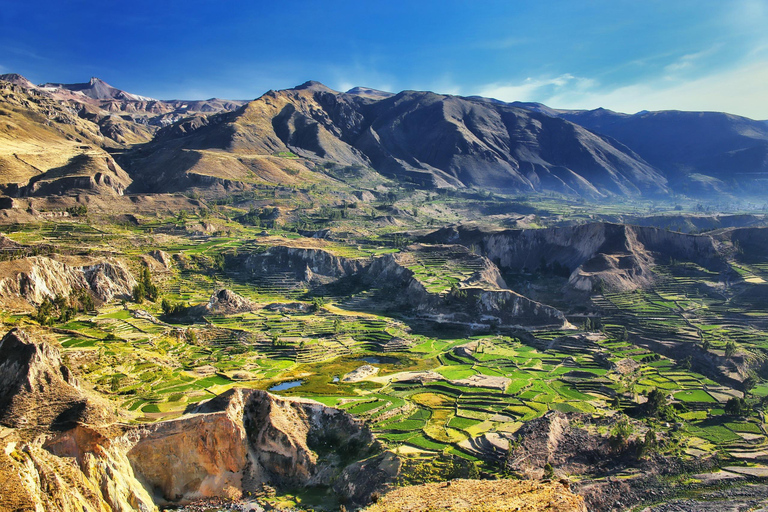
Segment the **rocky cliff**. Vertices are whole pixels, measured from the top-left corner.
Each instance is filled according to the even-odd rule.
[[[368,286],[379,290],[379,299],[385,301],[388,307],[408,310],[412,314],[439,322],[458,323],[481,326],[532,327],[554,326],[561,329],[569,326],[563,314],[555,308],[536,302],[508,289],[496,266],[486,258],[472,253],[464,247],[447,245],[435,246],[416,244],[401,253],[383,256],[374,260],[361,277]]]
[[[125,453],[128,444],[123,436],[123,429],[117,426],[109,405],[79,388],[69,369],[63,365],[58,350],[50,345],[38,342],[20,330],[12,330],[0,342],[0,424],[10,428],[0,428],[0,439],[4,448],[0,453],[0,480],[4,481],[0,497],[0,510],[40,511],[126,512],[135,510],[149,512],[157,509],[148,493],[135,478]]]
[[[705,267],[717,270],[722,269],[723,259],[716,241],[711,236],[683,234],[655,228],[603,223],[594,223],[584,225],[543,229],[503,230],[489,230],[473,227],[456,227],[444,228],[425,237],[425,241],[434,242],[439,241],[472,245],[501,268],[513,272],[534,272],[543,265],[550,266],[556,264],[570,272],[569,285],[578,290],[590,291],[601,285],[612,290],[630,290],[649,285],[654,279],[651,268],[657,261],[663,263],[672,259],[695,262]]]
[[[264,275],[287,272],[294,274],[294,278],[297,283],[305,283],[315,286],[329,283],[358,273],[368,264],[367,260],[340,257],[321,249],[274,246],[261,253],[249,254],[243,257],[240,264],[245,270],[253,274]]]
[[[95,403],[90,403],[86,396],[79,388],[75,379],[69,369],[63,365],[58,349],[44,343],[36,343],[23,331],[15,329],[5,335],[0,342],[0,424],[13,428],[46,428],[52,426],[59,429],[70,427],[81,421],[96,422],[107,421],[112,417]]]
[[[126,453],[139,479],[160,501],[167,502],[217,496],[239,497],[245,492],[259,492],[264,484],[280,487],[328,486],[351,462],[377,454],[381,449],[368,429],[345,413],[308,400],[287,400],[259,391],[236,389],[199,406],[180,419],[161,422],[138,429],[130,434],[136,444]],[[391,474],[380,476],[380,481],[367,482],[369,494],[392,478],[397,471],[397,465]],[[361,481],[352,489],[346,489],[346,497],[352,497],[365,482]]]
[[[9,261],[0,262],[0,304],[9,309],[28,309],[41,303],[46,297],[52,298],[58,295],[66,297],[81,289],[85,289],[101,302],[105,302],[117,297],[130,297],[133,288],[136,284],[134,277],[120,261],[113,259],[85,258],[54,256],[36,256]]]
[[[368,428],[345,413],[313,401],[281,399],[262,391],[235,389],[191,409],[178,419],[141,426],[118,424],[110,413],[111,407],[78,388],[68,369],[62,365],[58,350],[15,329],[0,341],[0,412],[0,439],[5,447],[0,453],[0,481],[4,482],[0,500],[1,510],[92,511],[154,511],[157,504],[177,503],[204,497],[240,498],[244,493],[260,493],[264,484],[274,487],[332,486],[338,478],[337,493],[351,504],[366,504],[372,492],[382,490],[399,472],[399,461],[392,453],[384,453]],[[376,468],[362,473],[360,467]]]

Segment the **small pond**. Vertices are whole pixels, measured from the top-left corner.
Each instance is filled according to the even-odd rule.
[[[297,387],[303,384],[305,382],[302,380],[296,380],[292,381],[288,381],[277,384],[269,388],[268,391],[272,392],[275,391],[281,391]]]
[[[367,356],[360,359],[361,360],[371,364],[395,364],[399,362],[398,358],[382,356]]]

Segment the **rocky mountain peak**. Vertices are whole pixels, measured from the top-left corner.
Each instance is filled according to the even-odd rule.
[[[346,94],[351,95],[363,97],[373,99],[382,99],[394,96],[394,93],[389,92],[366,87],[357,86],[346,91]]]
[[[27,88],[35,88],[34,84],[22,75],[15,73],[10,73],[8,74],[0,74],[0,81],[6,81]]]
[[[294,90],[309,90],[317,92],[327,92],[336,93],[338,92],[317,81],[310,80],[294,88]]]
[[[68,84],[60,83],[45,83],[42,87],[47,88],[60,89],[81,94],[88,98],[96,100],[113,100],[136,101],[154,101],[151,98],[130,93],[114,87],[97,77],[91,77],[88,83],[83,83]]]
[[[6,392],[16,387],[23,386],[29,391],[35,388],[40,388],[39,378],[54,374],[67,384],[74,385],[75,382],[68,370],[63,366],[59,352],[55,347],[47,344],[32,341],[25,331],[18,329],[13,329],[6,334],[0,342],[0,389]]]

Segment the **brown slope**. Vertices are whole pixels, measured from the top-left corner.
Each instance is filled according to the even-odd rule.
[[[530,191],[550,190],[592,196],[608,194],[631,195],[664,193],[666,180],[651,167],[625,148],[578,126],[537,113],[502,104],[423,92],[406,91],[368,106],[374,120],[365,136],[358,143],[358,147],[363,147],[375,166],[385,166],[393,172],[402,172],[437,169],[467,186]]]
[[[666,180],[650,166],[620,144],[564,120],[502,104],[423,92],[408,91],[381,99],[372,99],[364,95],[339,93],[315,82],[308,82],[294,89],[271,91],[234,113],[185,120],[161,131],[153,144],[148,145],[131,168],[157,168],[156,160],[179,157],[181,150],[201,152],[214,150],[237,154],[270,155],[290,151],[312,162],[332,162],[344,165],[373,166],[377,171],[426,186],[462,188],[472,186],[509,191],[555,191],[588,196],[662,194],[667,193]],[[180,166],[179,172],[186,172],[200,165],[196,162]]]
[[[174,191],[192,187],[204,187],[215,181],[225,183],[227,187],[237,187],[239,183],[304,184],[330,180],[322,174],[312,172],[316,162],[326,161],[348,165],[366,166],[368,162],[364,155],[345,142],[345,130],[353,130],[356,113],[349,101],[336,102],[338,94],[318,84],[308,83],[305,87],[287,91],[271,91],[234,112],[208,116],[198,115],[184,120],[160,131],[153,142],[128,155],[124,161],[134,174],[141,177],[141,188],[136,184],[136,191]],[[302,158],[284,158],[292,152]],[[334,107],[339,113],[334,116]],[[343,125],[352,122],[349,128]]]
[[[53,99],[48,95],[35,89],[26,89],[10,82],[0,82],[0,185],[7,194],[16,196],[53,194],[72,190],[119,194],[130,184],[131,179],[102,147],[115,144],[102,136],[97,125],[79,117],[76,110],[70,105]]]
[[[17,328],[7,333],[0,341],[0,424],[8,427],[30,429],[32,433],[39,430],[54,429],[59,430],[73,427],[78,422],[100,422],[113,419],[107,408],[87,397],[79,388],[69,369],[63,364],[58,350],[50,345],[33,341],[26,333]]]
[[[428,483],[416,486],[399,487],[386,494],[376,503],[363,510],[367,512],[486,512],[519,511],[536,512],[540,511],[561,512],[583,512],[587,510],[583,498],[573,493],[564,485],[558,482],[541,482],[526,480],[503,479],[499,480],[472,480],[456,479],[449,482]]]

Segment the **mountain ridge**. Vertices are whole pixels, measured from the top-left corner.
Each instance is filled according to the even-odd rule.
[[[596,197],[615,195],[667,194],[665,178],[625,147],[571,123],[508,106],[483,104],[458,97],[418,91],[405,91],[381,99],[338,92],[316,82],[307,82],[296,88],[269,92],[236,111],[196,121],[185,120],[161,131],[143,151],[162,153],[162,142],[173,140],[177,149],[267,153],[289,151],[311,161],[373,168],[385,175],[426,187],[447,188],[465,188],[475,186],[492,189],[531,192],[552,190],[569,194]]]
[[[167,192],[218,185],[241,187],[255,181],[290,184],[297,171],[304,178],[325,179],[316,169],[329,165],[371,168],[389,178],[427,188],[476,188],[507,193],[556,193],[595,199],[614,197],[669,197],[671,193],[698,196],[762,191],[760,176],[768,170],[768,123],[723,113],[668,111],[622,114],[605,109],[563,110],[532,102],[504,102],[490,98],[444,95],[426,91],[404,91],[394,94],[361,86],[341,93],[313,80],[290,89],[270,91],[249,102],[230,100],[156,100],[120,90],[97,78],[78,84],[47,83],[37,87],[21,75],[8,73],[0,78],[27,93],[52,99],[49,109],[63,109],[60,120],[74,115],[82,120],[79,132],[95,132],[91,140],[110,151],[124,149],[118,160],[130,177],[120,179],[119,191],[133,181],[127,192]],[[273,156],[284,153],[300,157],[287,168]],[[30,108],[28,99],[15,103],[17,109]],[[39,171],[19,170],[15,173],[31,177]],[[22,165],[9,159],[7,165],[17,168]]]

